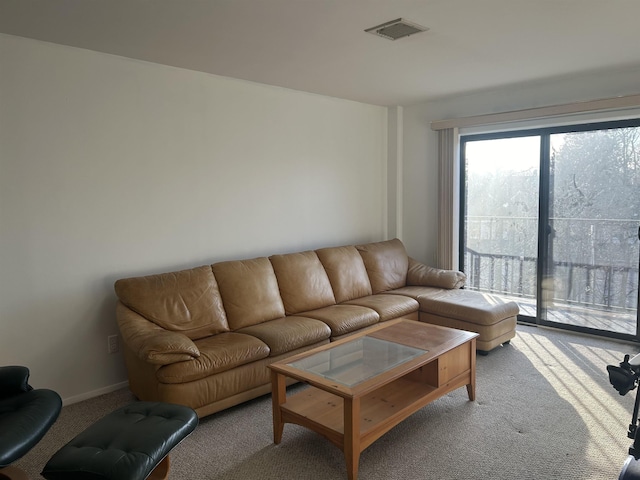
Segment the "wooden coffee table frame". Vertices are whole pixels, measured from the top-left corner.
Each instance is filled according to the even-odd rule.
[[[478,334],[424,323],[406,319],[400,319],[382,323],[368,330],[271,364],[274,443],[280,444],[285,423],[294,423],[314,431],[328,439],[344,452],[349,480],[357,479],[360,453],[381,436],[403,420],[429,403],[446,394],[463,386],[467,387],[469,400],[475,400],[476,340]],[[427,350],[424,354],[351,387],[327,379],[321,376],[292,367],[287,364],[366,335]],[[288,397],[286,393],[286,377],[310,384],[309,388]]]

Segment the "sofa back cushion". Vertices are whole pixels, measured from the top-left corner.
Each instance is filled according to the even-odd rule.
[[[371,284],[362,258],[355,246],[344,246],[342,247],[333,247],[316,250],[317,255],[323,265],[331,284],[336,302],[340,303],[373,294]]]
[[[278,283],[272,266],[267,256],[253,259],[222,262],[214,264],[212,268],[218,284],[230,327],[234,331],[238,329],[282,317],[285,315],[283,303],[279,292]]]
[[[372,288],[374,294],[398,288],[404,287],[406,284],[409,260],[406,250],[402,242],[398,239],[356,246],[364,262]]]
[[[326,272],[316,253],[312,251],[279,255],[274,255],[269,258],[274,269],[286,314],[291,315],[301,312],[322,308],[336,303],[330,282]]]
[[[115,282],[115,291],[121,302],[129,308],[157,325],[168,330],[181,332],[193,340],[227,331],[229,327],[218,287],[210,266],[203,266],[192,269],[154,275],[122,279]]]

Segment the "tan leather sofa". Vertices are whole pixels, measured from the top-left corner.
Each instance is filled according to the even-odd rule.
[[[477,341],[478,349],[491,349],[515,336],[517,304],[492,297],[483,303],[479,293],[461,289],[467,277],[462,272],[434,269],[411,259],[399,239],[382,242],[335,247],[268,257],[222,262],[181,271],[118,280],[114,285],[118,297],[117,314],[131,391],[141,400],[176,403],[191,406],[202,417],[270,392],[268,364],[387,320],[403,317],[481,332]]]

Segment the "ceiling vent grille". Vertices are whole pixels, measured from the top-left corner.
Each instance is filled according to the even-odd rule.
[[[386,22],[380,25],[366,29],[365,32],[369,33],[391,40],[395,40],[412,35],[416,33],[427,31],[429,29],[422,26],[405,20],[401,18],[392,21]]]

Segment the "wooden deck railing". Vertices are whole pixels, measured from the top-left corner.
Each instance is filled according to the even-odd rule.
[[[545,287],[553,290],[554,301],[587,306],[605,310],[636,310],[638,306],[638,282],[639,272],[637,267],[617,267],[605,265],[593,265],[565,262],[554,262],[552,266],[553,274]],[[533,257],[515,256],[481,253],[467,248],[465,252],[465,272],[468,277],[467,284],[473,289],[527,298],[536,298],[536,282],[537,260]]]

